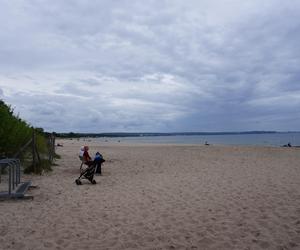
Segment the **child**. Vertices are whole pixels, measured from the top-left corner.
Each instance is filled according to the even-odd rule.
[[[94,161],[96,165],[96,173],[100,175],[101,175],[101,165],[104,161],[105,163],[105,161],[102,155],[98,152],[95,154]]]

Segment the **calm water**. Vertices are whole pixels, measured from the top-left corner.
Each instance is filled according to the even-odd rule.
[[[97,138],[98,141],[104,142],[129,143],[134,143],[167,144],[204,144],[206,141],[210,144],[233,145],[250,145],[273,146],[281,146],[290,142],[292,146],[300,146],[300,132],[298,133],[286,133],[264,134],[251,134],[229,135],[205,135],[175,136],[156,136],[134,137],[108,138]]]

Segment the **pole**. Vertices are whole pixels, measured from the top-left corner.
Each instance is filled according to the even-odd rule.
[[[36,173],[36,156],[35,145],[36,143],[35,132],[33,128],[32,135],[32,164],[34,173]]]

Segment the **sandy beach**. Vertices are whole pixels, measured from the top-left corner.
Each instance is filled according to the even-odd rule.
[[[64,147],[57,147],[57,152],[62,158],[57,160],[52,172],[37,176],[24,176],[24,179],[30,179],[39,189],[32,189],[27,193],[34,196],[33,200],[0,201],[0,249],[169,249],[300,249],[300,148],[282,148],[237,146],[167,145],[127,145],[120,143],[99,143],[92,141],[73,140],[56,140]],[[80,162],[77,155],[82,144],[89,145],[91,155],[98,151],[102,153],[106,160],[103,166],[103,175],[94,177],[98,184],[93,185],[86,181],[79,187],[74,182],[79,175]]]

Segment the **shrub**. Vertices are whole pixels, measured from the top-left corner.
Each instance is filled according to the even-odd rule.
[[[13,157],[17,154],[24,164],[26,172],[32,172],[32,147],[29,147],[19,154],[19,150],[27,143],[31,140],[34,131],[35,134],[36,142],[36,150],[40,157],[40,162],[35,166],[34,170],[37,174],[45,170],[51,170],[51,164],[49,160],[49,150],[48,139],[42,128],[34,128],[18,117],[14,115],[14,110],[0,99],[0,158]]]

